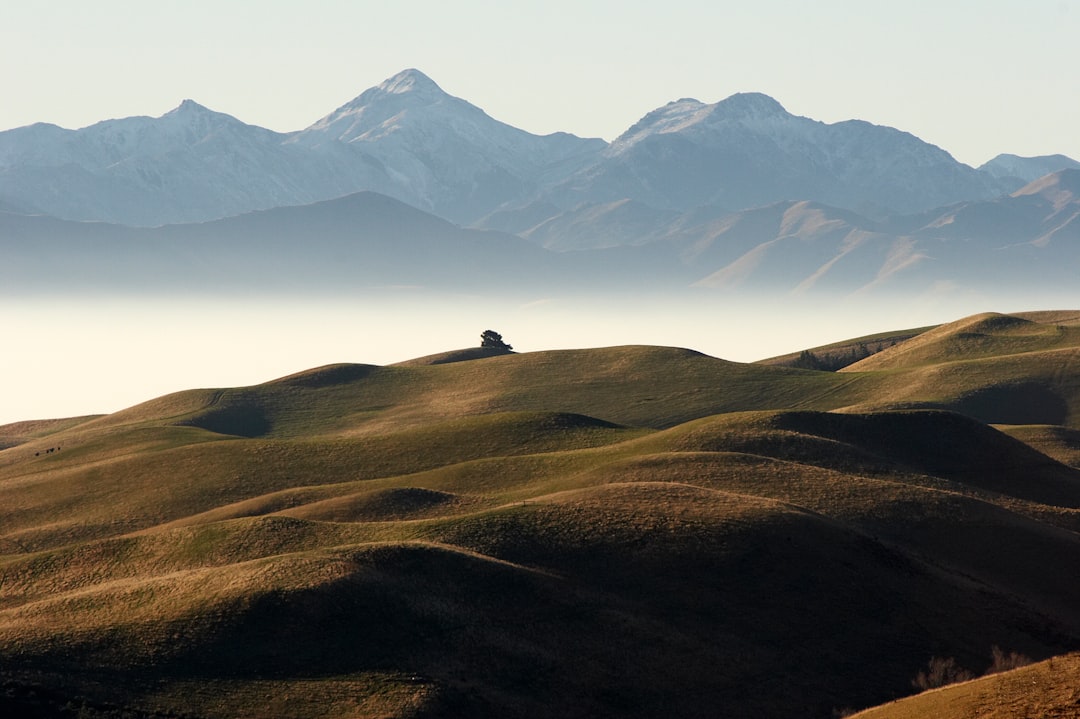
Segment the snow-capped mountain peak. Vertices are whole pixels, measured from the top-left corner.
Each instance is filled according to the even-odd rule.
[[[175,108],[165,113],[158,118],[129,118],[122,120],[108,121],[112,123],[123,123],[137,119],[149,124],[156,124],[165,127],[182,127],[210,129],[224,127],[241,127],[272,132],[243,122],[231,115],[213,110],[191,99],[185,99]]]
[[[706,104],[692,98],[683,98],[669,103],[647,114],[613,142],[611,153],[617,154],[653,135],[693,132],[695,128],[727,123],[754,125],[787,120],[793,117],[775,100],[767,95],[759,93],[739,93],[713,104]]]
[[[398,129],[406,113],[429,112],[437,106],[440,113],[446,111],[449,104],[456,109],[483,116],[482,111],[466,102],[448,95],[433,81],[418,70],[407,69],[369,89],[304,130],[296,139],[301,143],[319,145],[328,138],[344,142],[381,137]]]
[[[397,108],[426,106],[450,99],[454,99],[430,78],[417,70],[410,69],[401,72],[368,89],[323,119],[347,115],[365,111],[374,106],[390,106]]]
[[[699,121],[708,114],[710,106],[692,98],[683,98],[671,102],[648,113],[615,140],[612,145],[613,149],[632,144],[649,135],[664,133],[678,132]]]
[[[158,135],[162,138],[171,136],[186,142],[197,142],[209,135],[230,128],[245,127],[244,123],[230,115],[212,110],[190,99],[185,99],[175,108],[156,119],[142,118],[143,131]],[[123,127],[127,120],[114,121],[116,127]]]
[[[434,81],[416,69],[407,69],[371,88],[291,138],[288,142],[333,154],[343,145],[386,168],[397,185],[384,191],[424,209],[434,211],[454,221],[468,221],[504,202],[521,199],[548,169],[557,167],[564,176],[604,148],[602,140],[585,140],[564,134],[540,137],[493,119],[477,106],[443,91]]]
[[[441,95],[446,93],[428,76],[416,69],[410,68],[403,71],[386,80],[374,89],[385,94],[395,94],[414,93],[428,95]]]
[[[156,118],[141,116],[104,121],[79,131],[92,145],[96,145],[107,165],[126,157],[163,155],[216,138],[220,142],[232,142],[255,138],[267,142],[279,142],[284,136],[269,130],[247,124],[230,115],[212,110],[188,98],[175,108]]]
[[[779,102],[762,93],[739,93],[711,105],[690,99],[676,100],[645,115],[606,150],[601,161],[555,190],[601,204],[625,197],[666,210],[710,206],[738,209],[784,200],[807,199],[880,215],[896,212],[915,212],[966,199],[986,199],[1007,190],[994,178],[957,162],[944,151],[898,130],[857,120],[828,124],[789,113]],[[555,204],[573,201],[558,193]]]
[[[713,115],[722,116],[727,119],[754,120],[789,116],[789,114],[781,104],[771,97],[762,93],[751,92],[747,93],[737,93],[713,105]]]
[[[180,116],[185,115],[211,113],[211,110],[191,99],[184,99],[177,107],[167,113],[163,116]]]

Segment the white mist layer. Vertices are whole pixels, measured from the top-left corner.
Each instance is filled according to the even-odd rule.
[[[321,365],[343,362],[387,364],[442,351],[478,345],[481,331],[494,328],[519,352],[641,344],[685,347],[728,360],[748,362],[866,334],[946,322],[977,312],[1059,308],[1050,302],[989,306],[984,299],[880,303],[737,300],[707,293],[674,299],[669,297],[547,298],[490,299],[456,296],[414,296],[301,301],[280,298],[268,300],[199,300],[129,299],[4,301],[0,306],[0,326],[5,327],[6,349],[0,356],[0,423],[109,413],[167,393],[191,388],[246,386]]]

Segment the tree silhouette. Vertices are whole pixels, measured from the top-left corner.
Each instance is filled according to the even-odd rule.
[[[487,329],[481,335],[481,348],[504,350],[504,351],[512,351],[512,346],[504,342],[501,334],[493,330]]]

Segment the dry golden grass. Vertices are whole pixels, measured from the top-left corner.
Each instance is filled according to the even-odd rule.
[[[931,330],[934,326],[924,327],[878,333],[811,348],[801,351],[760,360],[756,364],[776,366],[799,367],[801,362],[805,360],[804,352],[810,353],[819,363],[839,367],[850,365],[866,356],[876,354]]]
[[[1080,468],[1080,431],[1056,425],[1025,425],[1019,426],[1007,425],[998,427],[1001,431],[1030,445],[1042,453],[1074,468]]]
[[[865,399],[852,403],[848,409],[860,411],[907,407],[935,407],[953,409],[989,423],[1021,425],[1044,424],[1074,427],[1080,420],[1080,327],[1072,321],[1077,312],[1016,315],[983,314],[938,327],[841,370],[841,374],[861,377],[871,391],[865,393]]]
[[[934,328],[843,369],[848,372],[859,372],[903,368],[960,360],[967,361],[988,357],[997,357],[1080,346],[1080,325],[1075,323],[1061,324],[1045,320],[1059,318],[1056,314],[1045,316],[1035,315],[1039,321],[1016,315],[985,313]]]
[[[937,689],[852,715],[861,719],[966,719],[977,717],[991,719],[1063,719],[1080,716],[1080,656],[1071,654],[1053,658],[1037,664]]]
[[[930,656],[953,656],[980,672],[993,644],[1042,659],[1080,646],[1080,470],[1076,469],[1080,375],[1070,313],[1021,317],[981,316],[922,334],[882,352],[882,368],[833,373],[730,363],[681,349],[629,347],[469,358],[454,353],[390,367],[334,364],[253,387],[175,393],[103,418],[8,427],[18,443],[0,453],[0,712],[57,713],[69,702],[88,716],[411,716],[831,717],[841,707],[868,706],[911,691],[910,680]],[[975,419],[1026,414],[1046,420],[992,428]]]
[[[89,421],[98,417],[98,415],[91,416],[61,419],[37,420],[22,421],[0,426],[0,450],[7,449],[36,439],[43,438],[55,433]]]
[[[1051,324],[1069,326],[1076,326],[1080,325],[1080,310],[1051,310],[1049,311],[1035,311],[1014,313],[1015,316],[1036,322],[1046,324]]]
[[[197,409],[186,394],[175,397],[183,407],[157,407],[152,410],[187,423],[233,434],[284,437],[342,434],[347,436],[377,434],[436,421],[503,412],[549,412],[584,415],[628,426],[667,427],[692,418],[738,409],[778,409],[823,395],[822,408],[833,408],[843,402],[852,378],[839,378],[829,374],[730,363],[680,348],[619,347],[594,350],[569,350],[498,356],[480,360],[447,364],[372,368],[361,365],[324,368],[251,388],[224,391]],[[151,408],[133,408],[132,415],[149,418]]]

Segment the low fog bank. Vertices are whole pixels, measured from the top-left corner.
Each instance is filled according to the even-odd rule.
[[[478,345],[481,331],[493,328],[521,352],[634,344],[681,346],[729,360],[748,362],[862,335],[941,323],[983,311],[1007,312],[1080,307],[1080,296],[1002,297],[939,295],[889,299],[772,297],[701,292],[575,296],[447,294],[402,287],[364,295],[302,299],[294,297],[59,297],[29,300],[5,299],[0,308],[7,344],[0,358],[0,422],[108,413],[166,393],[191,388],[251,385],[319,365],[342,362],[387,364],[446,350]]]

